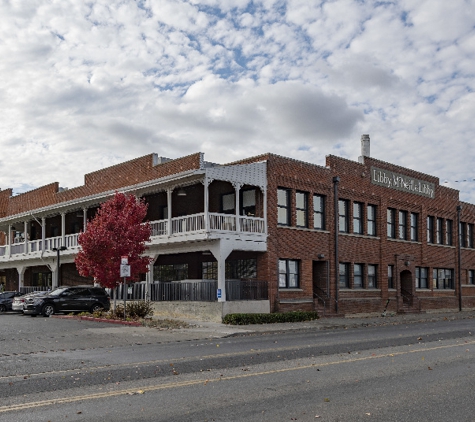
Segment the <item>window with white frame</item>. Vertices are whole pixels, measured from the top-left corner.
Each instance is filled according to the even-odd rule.
[[[432,216],[427,216],[427,243],[434,243],[434,217]]]
[[[348,233],[349,229],[348,201],[340,199],[338,202],[339,220],[339,232],[346,233]]]
[[[278,199],[277,197],[278,217],[278,225],[290,226],[290,191],[287,189],[279,188],[277,193]]]
[[[354,264],[353,277],[353,288],[357,289],[359,288],[363,288],[363,264]]]
[[[475,270],[468,270],[468,284],[471,285],[475,285]]]
[[[453,243],[453,237],[452,233],[453,229],[453,224],[452,220],[447,219],[445,222],[445,244],[448,245],[452,245]]]
[[[299,227],[304,227],[304,228],[308,227],[308,196],[306,192],[296,192],[296,226]]]
[[[406,240],[407,238],[407,212],[405,211],[399,211],[399,219],[398,223],[399,229],[398,234],[398,238],[402,240]]]
[[[410,240],[413,241],[418,241],[418,214],[416,213],[411,213],[411,219]]]
[[[390,238],[395,238],[395,210],[388,207],[387,212],[387,237]]]
[[[299,288],[299,260],[283,259],[279,259],[279,288],[283,289],[288,288]]]
[[[422,289],[426,289],[429,287],[428,280],[428,268],[422,267],[416,267],[415,270],[415,274],[416,288]]]
[[[358,202],[354,202],[353,205],[353,233],[358,234],[363,234],[363,204]]]
[[[368,274],[367,275],[367,287],[370,288],[377,288],[377,266],[375,265],[369,264],[367,267]]]
[[[451,269],[433,268],[433,289],[454,289],[453,270]]]
[[[325,197],[317,194],[313,196],[314,225],[314,229],[318,229],[322,230],[325,229]]]
[[[367,234],[370,236],[375,236],[377,235],[376,224],[376,206],[374,205],[368,205],[367,208]]]
[[[389,289],[393,289],[395,288],[394,273],[394,266],[392,265],[388,265],[388,287]]]
[[[437,218],[436,221],[436,243],[439,244],[443,244],[443,219],[441,218]]]
[[[349,264],[347,263],[339,263],[339,287],[342,288],[348,288],[349,286]]]

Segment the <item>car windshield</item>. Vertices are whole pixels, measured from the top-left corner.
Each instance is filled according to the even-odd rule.
[[[49,293],[49,296],[58,296],[62,294],[63,292],[67,290],[67,288],[58,288]]]

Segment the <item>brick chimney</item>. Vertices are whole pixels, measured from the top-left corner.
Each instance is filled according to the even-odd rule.
[[[370,138],[369,134],[363,134],[361,137],[361,155],[358,159],[359,163],[364,163],[364,157],[370,157]]]

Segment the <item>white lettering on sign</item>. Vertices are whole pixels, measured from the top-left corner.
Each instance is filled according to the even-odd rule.
[[[374,184],[385,187],[408,192],[431,198],[435,198],[435,183],[428,182],[386,170],[373,167],[371,169],[371,182]]]

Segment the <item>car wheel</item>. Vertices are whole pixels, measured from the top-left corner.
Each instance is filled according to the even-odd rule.
[[[54,306],[50,304],[47,304],[43,306],[41,314],[46,317],[46,316],[49,317],[49,316],[54,314],[55,310]]]
[[[104,309],[103,306],[102,306],[98,304],[94,304],[91,308],[90,311],[91,313],[98,312],[102,311]]]
[[[0,305],[0,313],[2,313],[6,312],[6,306],[4,305]]]

